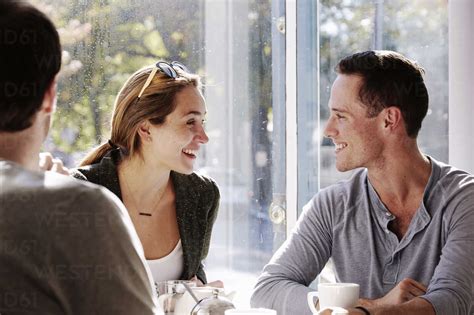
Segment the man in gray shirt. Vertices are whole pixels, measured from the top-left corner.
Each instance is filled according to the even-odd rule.
[[[339,172],[359,168],[351,178],[322,190],[307,204],[291,235],[265,267],[252,295],[251,305],[276,309],[279,315],[300,315],[311,314],[306,302],[306,294],[312,290],[308,286],[322,270],[328,260],[332,260],[337,281],[359,283],[360,290],[359,308],[349,310],[351,314],[436,314],[441,315],[474,314],[474,176],[440,162],[421,153],[417,145],[417,135],[428,108],[428,94],[422,78],[423,69],[398,53],[385,51],[369,51],[352,55],[341,60],[336,69],[338,75],[333,85],[329,105],[331,112],[324,134],[335,142],[336,165]]]
[[[54,173],[39,171],[38,158],[40,148],[48,132],[56,101],[56,78],[61,62],[61,50],[58,33],[49,19],[32,6],[16,0],[1,0],[0,5],[0,276],[0,315],[17,314],[101,314],[157,314],[152,282],[147,269],[142,248],[127,211],[114,195],[103,188]]]

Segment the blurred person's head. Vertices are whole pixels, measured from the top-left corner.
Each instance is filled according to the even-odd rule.
[[[41,12],[34,7],[21,1],[12,1],[0,1],[0,132],[14,133],[23,131],[31,127],[35,122],[38,112],[45,110],[50,113],[54,110],[55,94],[55,78],[60,69],[61,63],[61,50],[59,36],[52,22]],[[50,115],[48,114],[44,122],[45,136],[49,128]]]
[[[80,164],[81,166],[97,163],[111,150],[119,148],[123,159],[138,158],[149,164],[183,173],[191,173],[193,169],[193,164],[200,146],[208,141],[203,125],[206,112],[205,102],[200,91],[201,85],[199,76],[188,72],[177,66],[160,62],[160,64],[165,66],[167,71],[174,71],[174,78],[155,65],[149,66],[135,72],[125,83],[118,95],[115,102],[111,125],[111,134],[109,142],[103,144],[91,152]]]
[[[48,133],[56,104],[56,76],[60,69],[61,63],[61,50],[59,36],[52,22],[42,13],[34,7],[22,1],[6,0],[0,2],[0,158],[12,161],[32,170],[38,170],[38,154],[42,144]]]
[[[336,68],[337,76],[333,84],[329,101],[329,106],[331,113],[324,130],[325,136],[332,139],[335,145],[336,167],[339,171],[345,171],[360,167],[373,168],[377,169],[383,166],[388,159],[394,159],[397,154],[412,154],[418,151],[416,140],[422,121],[426,114],[428,105],[428,94],[422,78],[423,69],[415,63],[398,53],[385,51],[369,51],[352,55],[341,60]]]
[[[416,138],[420,129],[428,108],[428,93],[423,79],[424,69],[415,62],[396,52],[390,51],[366,51],[351,55],[342,59],[336,67],[336,72],[340,74],[361,76],[362,80],[359,91],[360,102],[367,107],[367,113],[368,117],[375,117],[385,108],[392,106],[399,108],[402,114],[407,134],[409,137]]]

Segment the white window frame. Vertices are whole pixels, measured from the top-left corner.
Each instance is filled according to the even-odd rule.
[[[298,171],[297,162],[298,158],[297,145],[297,60],[297,7],[296,0],[287,0],[286,3],[286,193],[286,223],[287,239],[296,223],[298,214]]]
[[[474,78],[474,56],[472,53],[474,50],[474,34],[472,31],[474,28],[474,1],[470,0],[457,0],[448,2],[448,8],[449,20],[448,24],[449,44],[449,118],[449,163],[474,174]]]

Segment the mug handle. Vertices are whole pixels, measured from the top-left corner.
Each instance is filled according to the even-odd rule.
[[[318,311],[315,306],[314,301],[314,297],[317,297],[319,300],[319,292],[317,291],[312,291],[314,292],[309,292],[307,295],[307,302],[310,309],[313,314],[318,314]]]

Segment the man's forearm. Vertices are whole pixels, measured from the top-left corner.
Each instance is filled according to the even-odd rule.
[[[436,315],[435,311],[431,303],[426,300],[422,298],[416,298],[404,303],[396,305],[378,305],[372,300],[360,299],[360,304],[364,306],[370,313],[372,315],[397,315],[401,314],[408,315]]]

